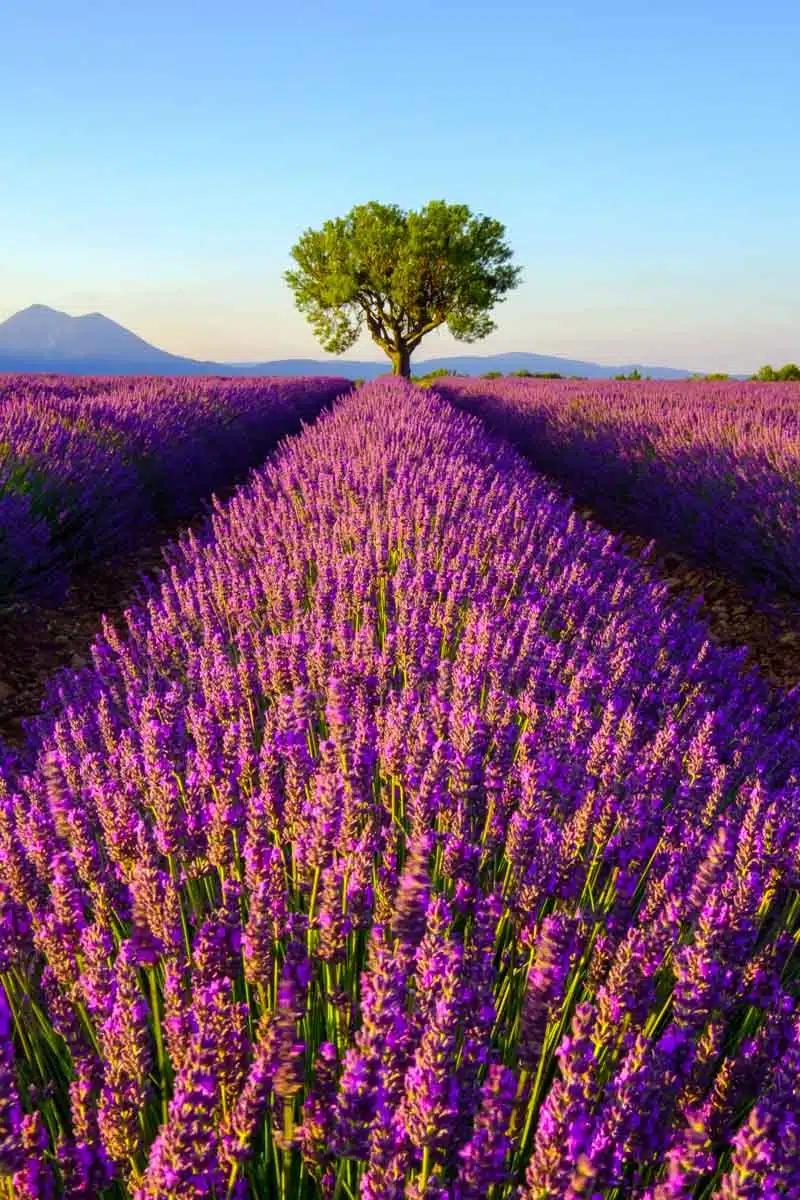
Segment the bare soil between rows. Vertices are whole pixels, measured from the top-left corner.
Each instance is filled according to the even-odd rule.
[[[161,548],[180,531],[174,528],[160,531],[135,549],[81,569],[73,575],[65,600],[57,609],[28,602],[0,612],[0,736],[8,745],[19,746],[24,742],[23,721],[39,714],[48,683],[59,669],[84,667],[89,661],[91,644],[100,630],[102,614],[107,614],[114,623],[120,622],[125,609],[138,599],[144,576],[154,576],[165,563]]]
[[[191,519],[172,520],[151,531],[132,548],[74,570],[65,598],[57,607],[24,602],[0,611],[0,740],[13,747],[21,747],[25,741],[24,722],[40,715],[47,687],[58,670],[81,668],[89,664],[91,646],[101,629],[101,618],[105,615],[121,632],[126,610],[142,598],[146,581],[153,580],[166,565],[164,550],[190,528],[200,534],[211,512],[213,501],[207,497]],[[212,494],[222,503],[250,478],[249,472]]]
[[[49,680],[59,669],[86,666],[103,614],[120,627],[125,610],[140,597],[143,577],[154,577],[165,564],[163,549],[186,526],[172,526],[159,531],[135,549],[76,572],[63,605],[52,609],[28,603],[0,613],[0,736],[10,747],[24,744],[24,720],[38,716]],[[756,604],[743,585],[718,570],[697,564],[684,556],[650,543],[643,538],[615,528],[628,552],[641,559],[650,575],[667,582],[671,594],[700,599],[700,614],[707,621],[713,641],[725,646],[748,648],[747,662],[759,668],[775,689],[789,689],[800,683],[800,604],[790,596],[777,596],[767,612]],[[607,529],[608,525],[598,520],[591,509],[579,507],[580,515]]]
[[[641,561],[651,577],[666,583],[670,594],[700,601],[699,614],[707,623],[713,641],[722,646],[747,649],[747,664],[758,668],[774,688],[786,691],[800,684],[800,600],[787,592],[776,592],[767,604],[757,601],[743,583],[727,574],[722,569],[700,563],[655,541],[600,520],[591,508],[576,505],[577,510],[585,519],[621,537],[623,548]]]

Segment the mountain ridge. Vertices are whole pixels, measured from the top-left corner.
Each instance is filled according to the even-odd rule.
[[[45,305],[35,304],[0,322],[0,372],[131,375],[211,375],[232,377],[270,375],[333,375],[349,378],[373,379],[388,372],[388,362],[368,360],[289,358],[242,364],[200,360],[172,354],[155,346],[101,313],[90,313],[75,317]],[[528,370],[534,373],[554,372],[604,380],[634,370],[657,379],[689,378],[690,370],[637,364],[607,366],[584,360],[520,351],[489,355],[449,355],[415,361],[411,368],[418,375],[442,368],[473,376],[492,371]]]

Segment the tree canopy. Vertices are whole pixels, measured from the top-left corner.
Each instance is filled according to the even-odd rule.
[[[763,366],[752,378],[756,380],[768,382],[795,381],[800,380],[800,366],[794,363],[788,363],[776,370],[770,365]]]
[[[296,267],[284,273],[299,310],[306,316],[325,351],[342,354],[353,346],[365,325],[376,344],[389,356],[395,374],[410,376],[410,357],[424,336],[445,323],[454,338],[468,343],[482,339],[496,328],[489,312],[520,281],[521,269],[511,264],[512,252],[505,240],[504,225],[486,216],[472,214],[467,206],[433,200],[417,212],[373,202],[354,207],[346,216],[327,221],[320,230],[306,230],[290,252]]]

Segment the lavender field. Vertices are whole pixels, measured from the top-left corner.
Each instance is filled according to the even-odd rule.
[[[639,383],[448,379],[437,382],[438,391],[514,441],[536,467],[561,481],[602,518],[688,553],[700,562],[717,564],[766,596],[777,587],[800,596],[800,385],[727,382]]]
[[[228,484],[258,463],[281,436],[294,431],[349,386],[341,380],[86,379],[0,376],[0,607],[24,596],[58,600],[74,567],[134,545],[161,521],[188,517],[213,488]]]
[[[387,1200],[750,1200],[800,1196],[800,893],[800,731],[797,694],[774,694],[738,653],[716,647],[690,605],[672,598],[509,445],[443,398],[400,381],[379,381],[341,399],[215,510],[207,528],[167,549],[169,568],[121,633],[107,624],[92,648],[92,666],[54,679],[47,709],[18,754],[4,753],[0,785],[0,1196],[45,1197]]]

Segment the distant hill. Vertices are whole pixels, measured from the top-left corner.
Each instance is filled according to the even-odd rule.
[[[675,368],[637,364],[606,366],[591,362],[524,352],[511,352],[487,356],[454,356],[432,359],[417,363],[412,360],[412,369],[415,374],[441,369],[453,370],[466,375],[481,375],[490,371],[498,371],[507,374],[524,369],[534,374],[557,373],[567,376],[584,376],[588,378],[607,379],[623,373],[628,374],[637,369],[642,376],[648,375],[655,379],[686,379],[694,372]]]
[[[181,357],[156,348],[122,326],[99,313],[75,317],[38,303],[22,310],[0,324],[0,372],[44,372],[93,375],[119,374],[251,376],[272,375],[334,375],[350,378],[373,379],[388,372],[388,361],[358,361],[331,356],[324,359],[286,359],[244,364],[219,363]],[[555,372],[600,379],[635,370],[658,379],[677,379],[689,377],[689,370],[633,364],[614,366],[524,352],[489,355],[456,355],[412,361],[412,369],[417,376],[440,368],[468,375],[525,370],[535,373]]]
[[[145,373],[174,375],[204,373],[215,364],[201,364],[160,350],[99,312],[75,317],[43,305],[32,305],[0,323],[0,371],[52,371],[77,374],[128,374]]]

